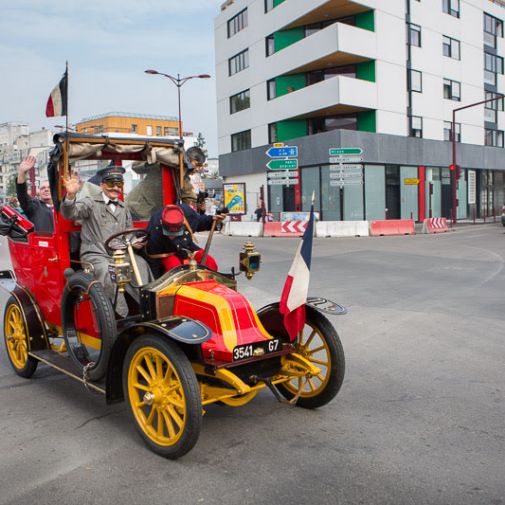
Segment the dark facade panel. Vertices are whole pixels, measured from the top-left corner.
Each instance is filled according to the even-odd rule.
[[[363,151],[363,163],[387,163],[403,165],[449,166],[452,162],[452,147],[450,142],[346,130],[337,130],[291,140],[286,144],[299,146],[299,165],[304,166],[328,164],[329,160],[328,149],[335,147],[361,147]],[[220,173],[223,177],[265,172],[265,166],[269,159],[265,153],[270,145],[266,145],[248,150],[227,154],[219,156],[220,164]],[[462,168],[505,170],[505,149],[457,143],[457,162]]]

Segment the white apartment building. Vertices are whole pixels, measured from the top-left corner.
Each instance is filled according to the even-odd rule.
[[[456,188],[458,218],[493,215],[503,203],[505,178],[503,99],[472,105],[505,93],[503,21],[505,17],[505,0],[227,0],[215,21],[217,96],[220,173],[232,182],[246,182],[251,195],[257,194],[259,185],[266,185],[266,150],[274,141],[299,146],[299,185],[268,187],[268,204],[271,211],[307,210],[313,189],[317,195],[316,206],[325,220],[412,218],[420,221],[429,216],[450,216],[452,201],[451,187]],[[363,151],[363,186],[345,186],[342,191],[331,185],[329,147],[361,147]],[[453,109],[469,106],[455,114],[456,157],[462,173],[458,183],[452,166],[451,133]]]

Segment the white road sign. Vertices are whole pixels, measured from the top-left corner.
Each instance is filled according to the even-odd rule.
[[[267,172],[267,178],[269,179],[286,178],[293,177],[297,177],[298,173],[297,171],[291,171],[285,170],[287,171],[273,171]]]
[[[298,179],[270,179],[266,181],[268,185],[294,185],[298,184]]]
[[[332,163],[354,163],[363,161],[363,158],[360,156],[346,155],[343,155],[339,156],[333,156],[329,157],[329,162]]]

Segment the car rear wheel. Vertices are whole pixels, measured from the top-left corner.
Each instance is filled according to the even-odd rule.
[[[345,360],[343,348],[336,330],[326,317],[316,310],[310,307],[306,307],[306,324],[299,334],[295,343],[297,352],[320,369],[320,374],[313,377],[294,378],[277,386],[282,395],[289,400],[297,397],[296,405],[305,408],[318,408],[330,402],[336,395],[340,389],[345,375]]]
[[[197,442],[200,433],[202,421],[202,409],[199,383],[187,357],[174,342],[168,341],[158,335],[144,335],[133,342],[127,352],[123,368],[123,387],[130,415],[144,441],[150,449],[164,457],[174,459],[182,456],[191,450]]]
[[[31,377],[34,373],[39,361],[29,356],[28,332],[22,309],[16,299],[11,296],[8,300],[5,308],[4,325],[4,337],[7,353],[12,366],[17,374],[25,378]]]
[[[87,379],[97,381],[103,378],[106,372],[112,347],[117,335],[114,311],[110,302],[105,293],[101,284],[94,280],[92,276],[83,272],[76,272],[70,276],[62,296],[61,311],[63,334],[69,355],[79,369],[86,374]]]

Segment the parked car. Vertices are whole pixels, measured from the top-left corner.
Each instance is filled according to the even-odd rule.
[[[176,170],[163,163],[164,153],[176,146],[167,140],[107,138],[74,134],[56,135],[48,172],[55,209],[55,229],[53,233],[37,232],[18,225],[8,239],[13,270],[0,272],[0,284],[11,293],[5,307],[4,338],[8,357],[15,372],[25,378],[31,377],[40,363],[50,366],[85,385],[88,389],[103,394],[107,404],[126,400],[130,417],[148,447],[165,458],[178,458],[193,448],[198,439],[206,406],[217,402],[232,407],[243,406],[253,399],[260,389],[267,388],[279,399],[309,409],[320,407],[332,400],[340,389],[344,376],[344,354],[338,334],[323,312],[332,314],[345,313],[345,309],[323,298],[311,298],[306,305],[306,326],[293,340],[288,337],[277,302],[255,310],[247,299],[237,291],[236,272],[220,273],[192,261],[167,272],[148,284],[138,285],[129,279],[137,261],[130,245],[133,236],[145,234],[145,221],[134,222],[135,228],[111,236],[105,243],[115,252],[108,271],[121,292],[129,282],[137,291],[139,303],[129,297],[129,316],[119,320],[112,303],[90,273],[90,265],[80,260],[78,252],[79,224],[62,218],[59,207],[65,193],[61,178],[72,170],[72,163],[83,159],[121,162],[149,158],[161,161],[163,193],[163,204],[177,203],[180,190]],[[249,279],[260,267],[260,256],[249,243],[240,256],[240,269]],[[10,228],[14,214],[8,212],[6,229]],[[265,419],[265,437],[270,433]]]

